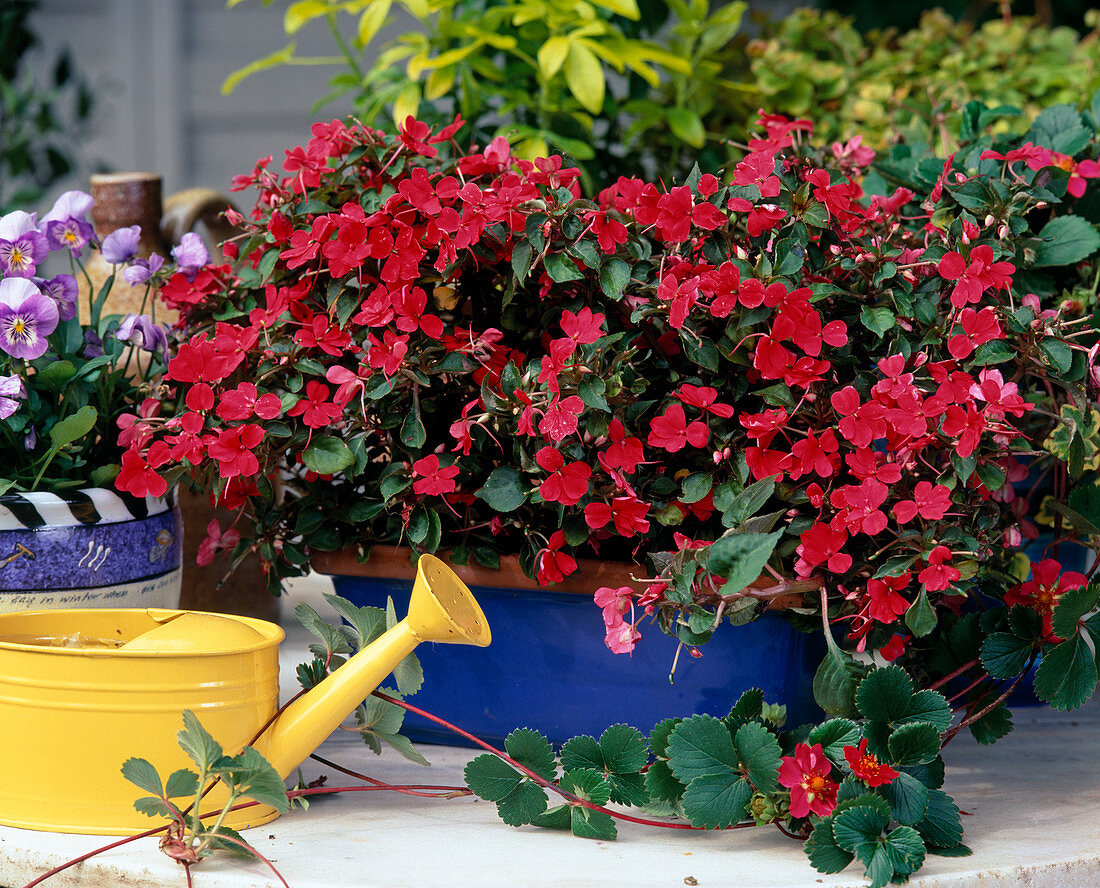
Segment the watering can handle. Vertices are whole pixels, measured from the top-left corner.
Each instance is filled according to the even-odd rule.
[[[228,208],[236,209],[227,196],[210,188],[190,188],[176,192],[165,199],[160,228],[161,237],[166,243],[175,244],[187,233],[194,230],[200,222],[208,234],[208,246],[213,247],[238,234],[239,230],[224,218],[223,214]]]

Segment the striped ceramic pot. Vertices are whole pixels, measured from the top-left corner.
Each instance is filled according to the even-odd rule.
[[[17,610],[84,607],[177,607],[181,583],[182,531],[180,511],[171,490],[166,498],[135,498],[100,487],[57,494],[31,493],[0,495],[0,613]]]

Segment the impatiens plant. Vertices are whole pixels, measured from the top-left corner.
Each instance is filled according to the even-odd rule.
[[[1061,105],[1046,109],[1023,137],[990,135],[1000,113],[972,103],[963,112],[962,148],[946,159],[909,144],[874,162],[869,152],[814,147],[811,122],[762,114],[747,157],[722,179],[697,173],[666,187],[624,177],[591,200],[559,157],[520,161],[502,138],[467,154],[455,143],[461,120],[437,131],[409,117],[396,138],[353,123],[315,124],[309,145],[288,152],[281,176],[266,159],[237,185],[258,187],[260,198],[236,246],[238,262],[171,278],[163,290],[182,312],[190,335],[168,367],[170,409],[140,419],[118,483],[135,495],[189,473],[205,476],[220,501],[248,515],[232,557],[259,551],[271,586],[305,571],[316,553],[393,542],[489,565],[510,551],[539,583],[561,582],[585,556],[636,563],[637,585],[594,590],[612,650],[625,653],[641,642],[646,618],[695,650],[725,623],[743,624],[782,603],[805,628],[820,627],[829,649],[814,681],[817,700],[833,718],[866,720],[838,750],[811,734],[784,749],[792,762],[775,769],[798,834],[815,834],[813,860],[822,869],[859,857],[877,885],[918,868],[926,845],[952,848],[960,838],[920,834],[923,817],[940,822],[938,747],[965,727],[986,743],[1012,729],[1004,702],[1040,658],[1034,690],[1060,709],[1080,706],[1097,684],[1098,586],[1069,574],[1058,580],[1044,562],[1100,537],[1100,430],[1096,276],[1095,142],[1100,115]],[[843,775],[858,768],[865,783],[899,772],[878,801],[843,792]],[[753,753],[746,747],[726,770],[707,774],[706,790],[743,777]],[[1032,579],[1022,543],[1039,535],[1038,521],[1049,527]],[[877,848],[898,843],[888,872]],[[672,774],[688,788],[701,773]]]
[[[165,365],[168,343],[166,328],[149,315],[107,315],[103,308],[117,276],[132,286],[146,285],[147,300],[162,273],[192,274],[209,260],[197,235],[187,235],[165,268],[162,256],[137,257],[138,228],[120,229],[99,240],[87,219],[93,200],[81,191],[64,192],[44,218],[17,209],[0,218],[0,434],[6,461],[0,476],[0,492],[57,491],[110,484],[118,473],[124,450],[134,440],[133,411],[154,409],[155,401],[146,401]],[[84,271],[84,257],[98,249],[114,271],[98,290]],[[80,282],[84,283],[86,324],[78,318]],[[161,478],[150,478],[150,493],[163,494],[166,489]]]

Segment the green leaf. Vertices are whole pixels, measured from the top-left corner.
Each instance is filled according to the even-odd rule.
[[[734,744],[739,758],[745,769],[749,781],[759,792],[770,793],[779,791],[778,772],[781,763],[782,755],[778,740],[768,729],[758,722],[750,722],[741,726],[734,736]]]
[[[474,494],[485,502],[497,513],[508,513],[520,507],[526,500],[526,488],[523,481],[523,477],[519,470],[510,466],[502,466],[493,470],[483,486]]]
[[[913,695],[913,682],[903,669],[895,665],[873,669],[861,682],[856,692],[856,705],[863,716],[871,720],[891,723],[904,717]]]
[[[68,360],[59,360],[50,363],[36,374],[35,379],[36,383],[52,391],[60,391],[72,378],[76,373],[76,366]]]
[[[567,37],[560,35],[554,35],[545,41],[537,52],[537,59],[542,78],[548,81],[556,75],[564,63],[570,49],[570,42]]]
[[[1068,498],[1068,506],[1075,512],[1081,515],[1094,527],[1100,527],[1100,485],[1095,482],[1075,485]]]
[[[620,299],[631,277],[630,266],[622,259],[614,257],[605,261],[601,267],[599,274],[601,289],[605,295],[616,301]]]
[[[1091,583],[1081,587],[1064,591],[1059,595],[1052,617],[1052,627],[1054,634],[1067,640],[1078,631],[1078,623],[1087,614],[1095,609],[1100,601],[1100,584]]]
[[[514,275],[520,282],[524,281],[530,272],[532,264],[533,252],[531,244],[525,240],[519,240],[513,247],[511,262]]]
[[[609,727],[601,734],[599,745],[605,768],[617,774],[624,774],[632,772],[640,772],[646,765],[648,758],[647,749],[644,736],[637,729],[625,724],[617,724]]]
[[[900,826],[890,832],[883,843],[882,850],[885,854],[894,872],[900,876],[907,876],[920,868],[924,861],[926,853],[924,842],[917,831],[908,826]]]
[[[819,873],[832,874],[842,872],[852,861],[855,855],[839,846],[833,833],[833,818],[829,817],[818,822],[806,843],[804,849],[812,865]]]
[[[497,802],[503,799],[524,781],[523,776],[498,757],[488,753],[476,757],[468,763],[464,769],[464,778],[467,785],[476,795],[487,801]]]
[[[570,812],[570,827],[574,836],[607,841],[614,840],[617,836],[617,829],[614,821],[608,814],[583,807],[571,807]]]
[[[1017,675],[1023,671],[1033,650],[1031,643],[1012,634],[1004,632],[995,632],[986,637],[982,644],[980,656],[982,665],[993,678],[1006,679]]]
[[[892,311],[883,307],[862,306],[860,320],[864,327],[873,332],[881,339],[885,333],[895,326],[896,318]]]
[[[932,762],[940,753],[941,735],[934,725],[926,722],[915,722],[898,727],[889,737],[888,746],[891,763],[897,766],[910,766]]]
[[[704,146],[706,139],[704,124],[700,117],[694,112],[686,108],[670,108],[666,113],[666,119],[673,134],[678,139],[696,149],[700,149]]]
[[[722,588],[722,594],[733,594],[741,591],[759,577],[784,532],[780,530],[769,534],[759,533],[742,533],[728,534],[716,540],[709,550],[707,561],[707,569],[726,580]]]
[[[428,760],[416,750],[410,739],[400,734],[378,731],[373,732],[376,737],[390,746],[403,757],[408,760],[425,767],[431,766]]]
[[[502,821],[511,826],[517,827],[531,823],[547,810],[548,802],[547,794],[541,786],[528,780],[519,784],[506,796],[497,802],[497,811]]]
[[[711,476],[706,473],[693,473],[683,480],[683,491],[680,497],[680,501],[686,504],[690,504],[698,502],[711,492],[713,482]]]
[[[874,807],[859,805],[837,813],[833,819],[833,832],[837,845],[844,850],[855,853],[862,861],[866,848],[876,846],[888,824],[889,819]]]
[[[843,655],[837,656],[831,653],[827,653],[815,674],[813,681],[813,692],[815,701],[829,716],[844,717],[856,715],[855,694],[861,672],[859,665]]]
[[[147,759],[134,757],[127,760],[121,768],[122,775],[141,789],[158,797],[164,794],[161,778],[155,767]]]
[[[743,523],[749,518],[757,514],[770,498],[774,492],[775,484],[774,478],[766,478],[750,485],[735,496],[730,504],[724,511],[724,517],[729,518],[735,527]]]
[[[1012,717],[1008,707],[1003,704],[987,713],[981,718],[970,725],[970,731],[974,738],[979,744],[988,745],[1005,736],[1012,731],[1013,727]]]
[[[1100,248],[1100,235],[1093,224],[1080,217],[1072,215],[1061,215],[1054,218],[1044,226],[1038,235],[1040,242],[1036,247],[1033,267],[1046,267],[1070,265],[1085,259]]]
[[[743,692],[730,711],[729,718],[739,720],[743,722],[759,718],[763,712],[764,700],[763,690],[759,688],[750,688]]]
[[[570,91],[585,109],[592,114],[599,114],[603,105],[606,86],[603,69],[596,55],[580,41],[573,41],[564,64],[564,72],[566,83]]]
[[[223,82],[221,88],[222,95],[228,95],[242,80],[251,75],[286,63],[292,58],[296,47],[296,42],[292,41],[282,48],[231,73]]]
[[[190,710],[184,710],[183,715],[184,729],[177,733],[178,744],[197,766],[200,772],[207,772],[223,755],[222,747],[204,728],[195,714]]]
[[[692,780],[685,790],[682,801],[683,809],[692,825],[709,829],[729,827],[744,818],[745,808],[752,796],[752,789],[748,781],[731,774],[709,774]]]
[[[1092,653],[1081,635],[1077,634],[1066,641],[1045,650],[1036,673],[1034,685],[1036,693],[1040,699],[1050,703],[1052,708],[1060,710],[1074,710],[1083,705],[1093,694],[1097,681],[1097,667]]]
[[[950,848],[958,845],[963,835],[963,829],[959,810],[951,798],[943,790],[935,789],[930,791],[927,811],[924,817],[915,827],[928,846],[938,848]]]
[[[904,716],[896,723],[903,724],[918,722],[927,722],[933,724],[941,733],[949,727],[951,719],[951,709],[945,697],[940,692],[932,690],[921,690],[912,696],[910,700]]]
[[[59,449],[81,438],[93,429],[98,418],[98,412],[96,408],[90,405],[85,405],[69,416],[57,422],[50,430],[50,437],[54,448]]]
[[[679,799],[685,790],[685,786],[675,778],[665,761],[656,761],[650,765],[645,774],[645,788],[647,793],[653,800],[664,801],[674,801]]]
[[[192,796],[198,791],[198,776],[195,772],[188,769],[181,769],[172,773],[167,780],[164,793],[165,797],[170,798]]]
[[[935,627],[938,621],[935,612],[929,602],[926,591],[922,588],[915,601],[907,610],[905,614],[905,622],[915,637],[922,637],[928,635]]]
[[[669,735],[667,748],[670,768],[677,779],[686,784],[698,777],[719,774],[736,776],[738,758],[728,730],[720,720],[707,715],[694,715],[675,726]]]
[[[993,365],[1014,359],[1017,355],[1017,351],[1002,340],[992,340],[979,346],[972,357],[971,362],[979,366]]]
[[[610,799],[610,786],[607,779],[598,769],[580,769],[565,772],[560,782],[560,787],[580,798],[598,805],[606,805]]]
[[[401,441],[408,447],[413,450],[417,450],[423,446],[426,440],[426,431],[424,425],[415,412],[407,414],[401,425],[400,435]]]
[[[845,718],[832,718],[811,729],[806,742],[811,745],[820,744],[827,757],[835,763],[840,763],[844,761],[844,746],[857,746],[861,735],[859,727],[853,722]]]
[[[902,770],[891,783],[883,785],[880,790],[890,805],[894,819],[903,824],[911,826],[921,821],[925,816],[928,808],[930,791],[927,786],[911,774]]]
[[[306,467],[320,475],[330,475],[338,472],[354,463],[354,456],[350,448],[341,440],[333,436],[323,435],[315,435],[310,444],[301,454]]]
[[[505,738],[505,750],[514,759],[548,781],[553,781],[556,776],[557,768],[552,746],[544,735],[531,729],[518,729],[513,731]]]
[[[236,756],[222,759],[212,771],[246,797],[270,806],[283,813],[289,810],[289,801],[284,783],[272,765],[254,748],[249,746]]]
[[[134,808],[139,812],[147,816],[168,819],[173,819],[173,813],[166,803],[161,798],[143,797],[136,800],[133,804]]]

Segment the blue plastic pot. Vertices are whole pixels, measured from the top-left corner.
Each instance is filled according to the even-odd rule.
[[[824,652],[817,636],[797,632],[781,617],[769,615],[744,627],[723,626],[695,659],[682,650],[672,684],[668,676],[678,644],[654,627],[640,626],[643,636],[632,656],[612,654],[605,644],[601,615],[590,594],[469,586],[485,612],[493,634],[492,644],[484,649],[452,645],[423,644],[416,650],[425,672],[424,687],[409,701],[490,742],[500,743],[511,730],[525,726],[540,731],[556,744],[578,734],[598,735],[611,724],[627,723],[647,733],[663,718],[705,713],[723,717],[744,690],[760,686],[767,702],[787,704],[789,725],[820,717],[812,696],[812,676]],[[399,615],[408,607],[410,580],[333,575],[336,592],[358,605],[383,607],[391,595]],[[410,713],[403,731],[415,740],[465,746],[455,734]]]

